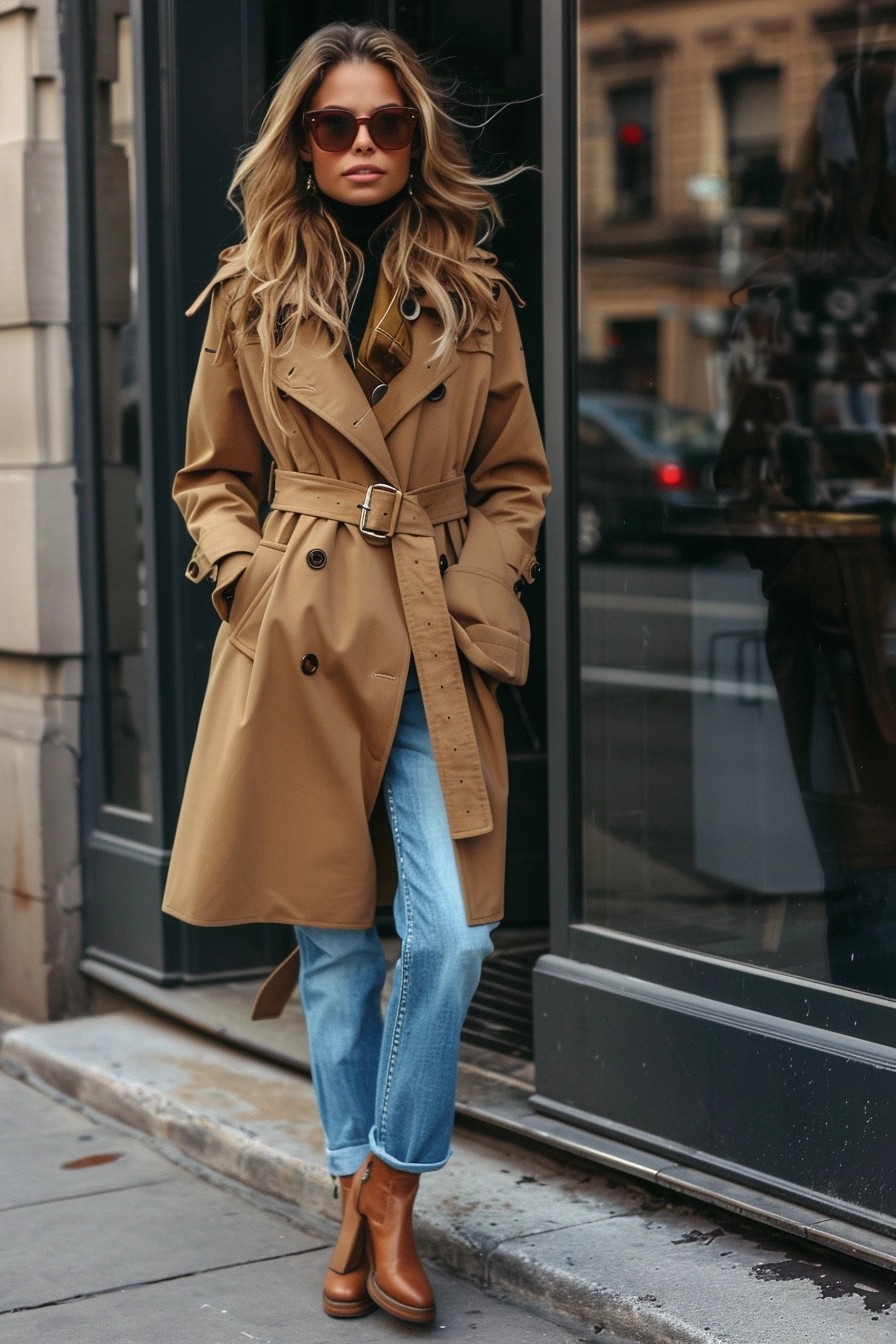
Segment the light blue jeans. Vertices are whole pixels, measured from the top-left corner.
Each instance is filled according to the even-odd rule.
[[[402,943],[384,1021],[381,1002],[386,970],[383,949],[376,929],[362,931],[296,927],[301,963],[299,985],[308,1030],[313,1084],[326,1140],[329,1169],[335,1176],[353,1173],[371,1151],[391,1166],[411,1173],[441,1169],[450,1156],[461,1027],[479,980],[482,962],[492,949],[491,934],[496,924],[468,927],[448,823],[416,674],[412,664],[398,727],[385,772],[384,791],[396,852],[398,879],[393,918]]]

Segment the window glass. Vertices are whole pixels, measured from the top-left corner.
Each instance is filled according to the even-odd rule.
[[[118,2],[115,23],[115,62],[109,78],[98,83],[97,149],[96,153],[101,387],[103,399],[102,448],[105,570],[106,695],[105,712],[106,769],[105,798],[108,804],[139,813],[152,812],[148,743],[148,688],[147,673],[145,516],[142,490],[136,319],[138,298],[135,227],[134,105],[131,23],[126,4]]]
[[[896,442],[896,81],[892,24],[861,28],[861,7],[797,0],[667,0],[652,4],[581,1],[579,29],[580,341],[577,444],[584,909],[586,922],[646,939],[877,994],[896,994],[896,551],[893,543]]]

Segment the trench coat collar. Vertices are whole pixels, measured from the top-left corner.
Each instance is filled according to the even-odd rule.
[[[311,320],[298,327],[293,344],[274,358],[273,381],[284,394],[325,420],[363,453],[388,483],[400,485],[386,440],[405,415],[460,367],[460,358],[453,348],[437,359],[433,351],[441,330],[433,309],[427,307],[425,290],[420,290],[421,309],[419,316],[411,322],[412,357],[406,367],[390,382],[387,394],[372,408],[342,350],[328,348],[328,335],[318,322]],[[188,316],[197,312],[218,285],[245,272],[244,245],[236,245],[221,252],[217,273],[188,309]]]
[[[386,439],[406,414],[458,368],[461,360],[454,349],[437,359],[433,349],[440,328],[425,308],[412,324],[412,354],[409,363],[390,381],[386,395],[374,406],[370,405],[343,351],[327,348],[329,337],[320,324],[312,320],[299,326],[292,347],[275,357],[273,368],[274,383],[287,395],[330,424],[361,451],[389,483],[400,485]]]

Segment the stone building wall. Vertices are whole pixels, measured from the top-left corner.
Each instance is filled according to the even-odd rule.
[[[58,16],[55,0],[0,0],[0,270],[0,1009],[39,1019],[76,1012],[85,1002],[77,967],[80,952],[81,902],[78,807],[79,733],[82,658],[81,599],[78,576],[76,482],[72,451],[62,88],[59,65]]]

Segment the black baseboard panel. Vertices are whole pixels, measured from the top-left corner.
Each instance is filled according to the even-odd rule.
[[[89,880],[85,925],[85,956],[166,987],[260,974],[283,958],[296,944],[291,926],[262,924],[215,928],[193,927],[162,913],[161,906],[169,855],[167,850],[101,832],[94,832],[89,841]]]
[[[896,1173],[892,1161],[896,1132],[896,1049],[793,1020],[788,1020],[553,955],[540,958],[534,973],[535,1108],[541,1112],[683,1164],[789,1199],[833,1217],[896,1237]]]

